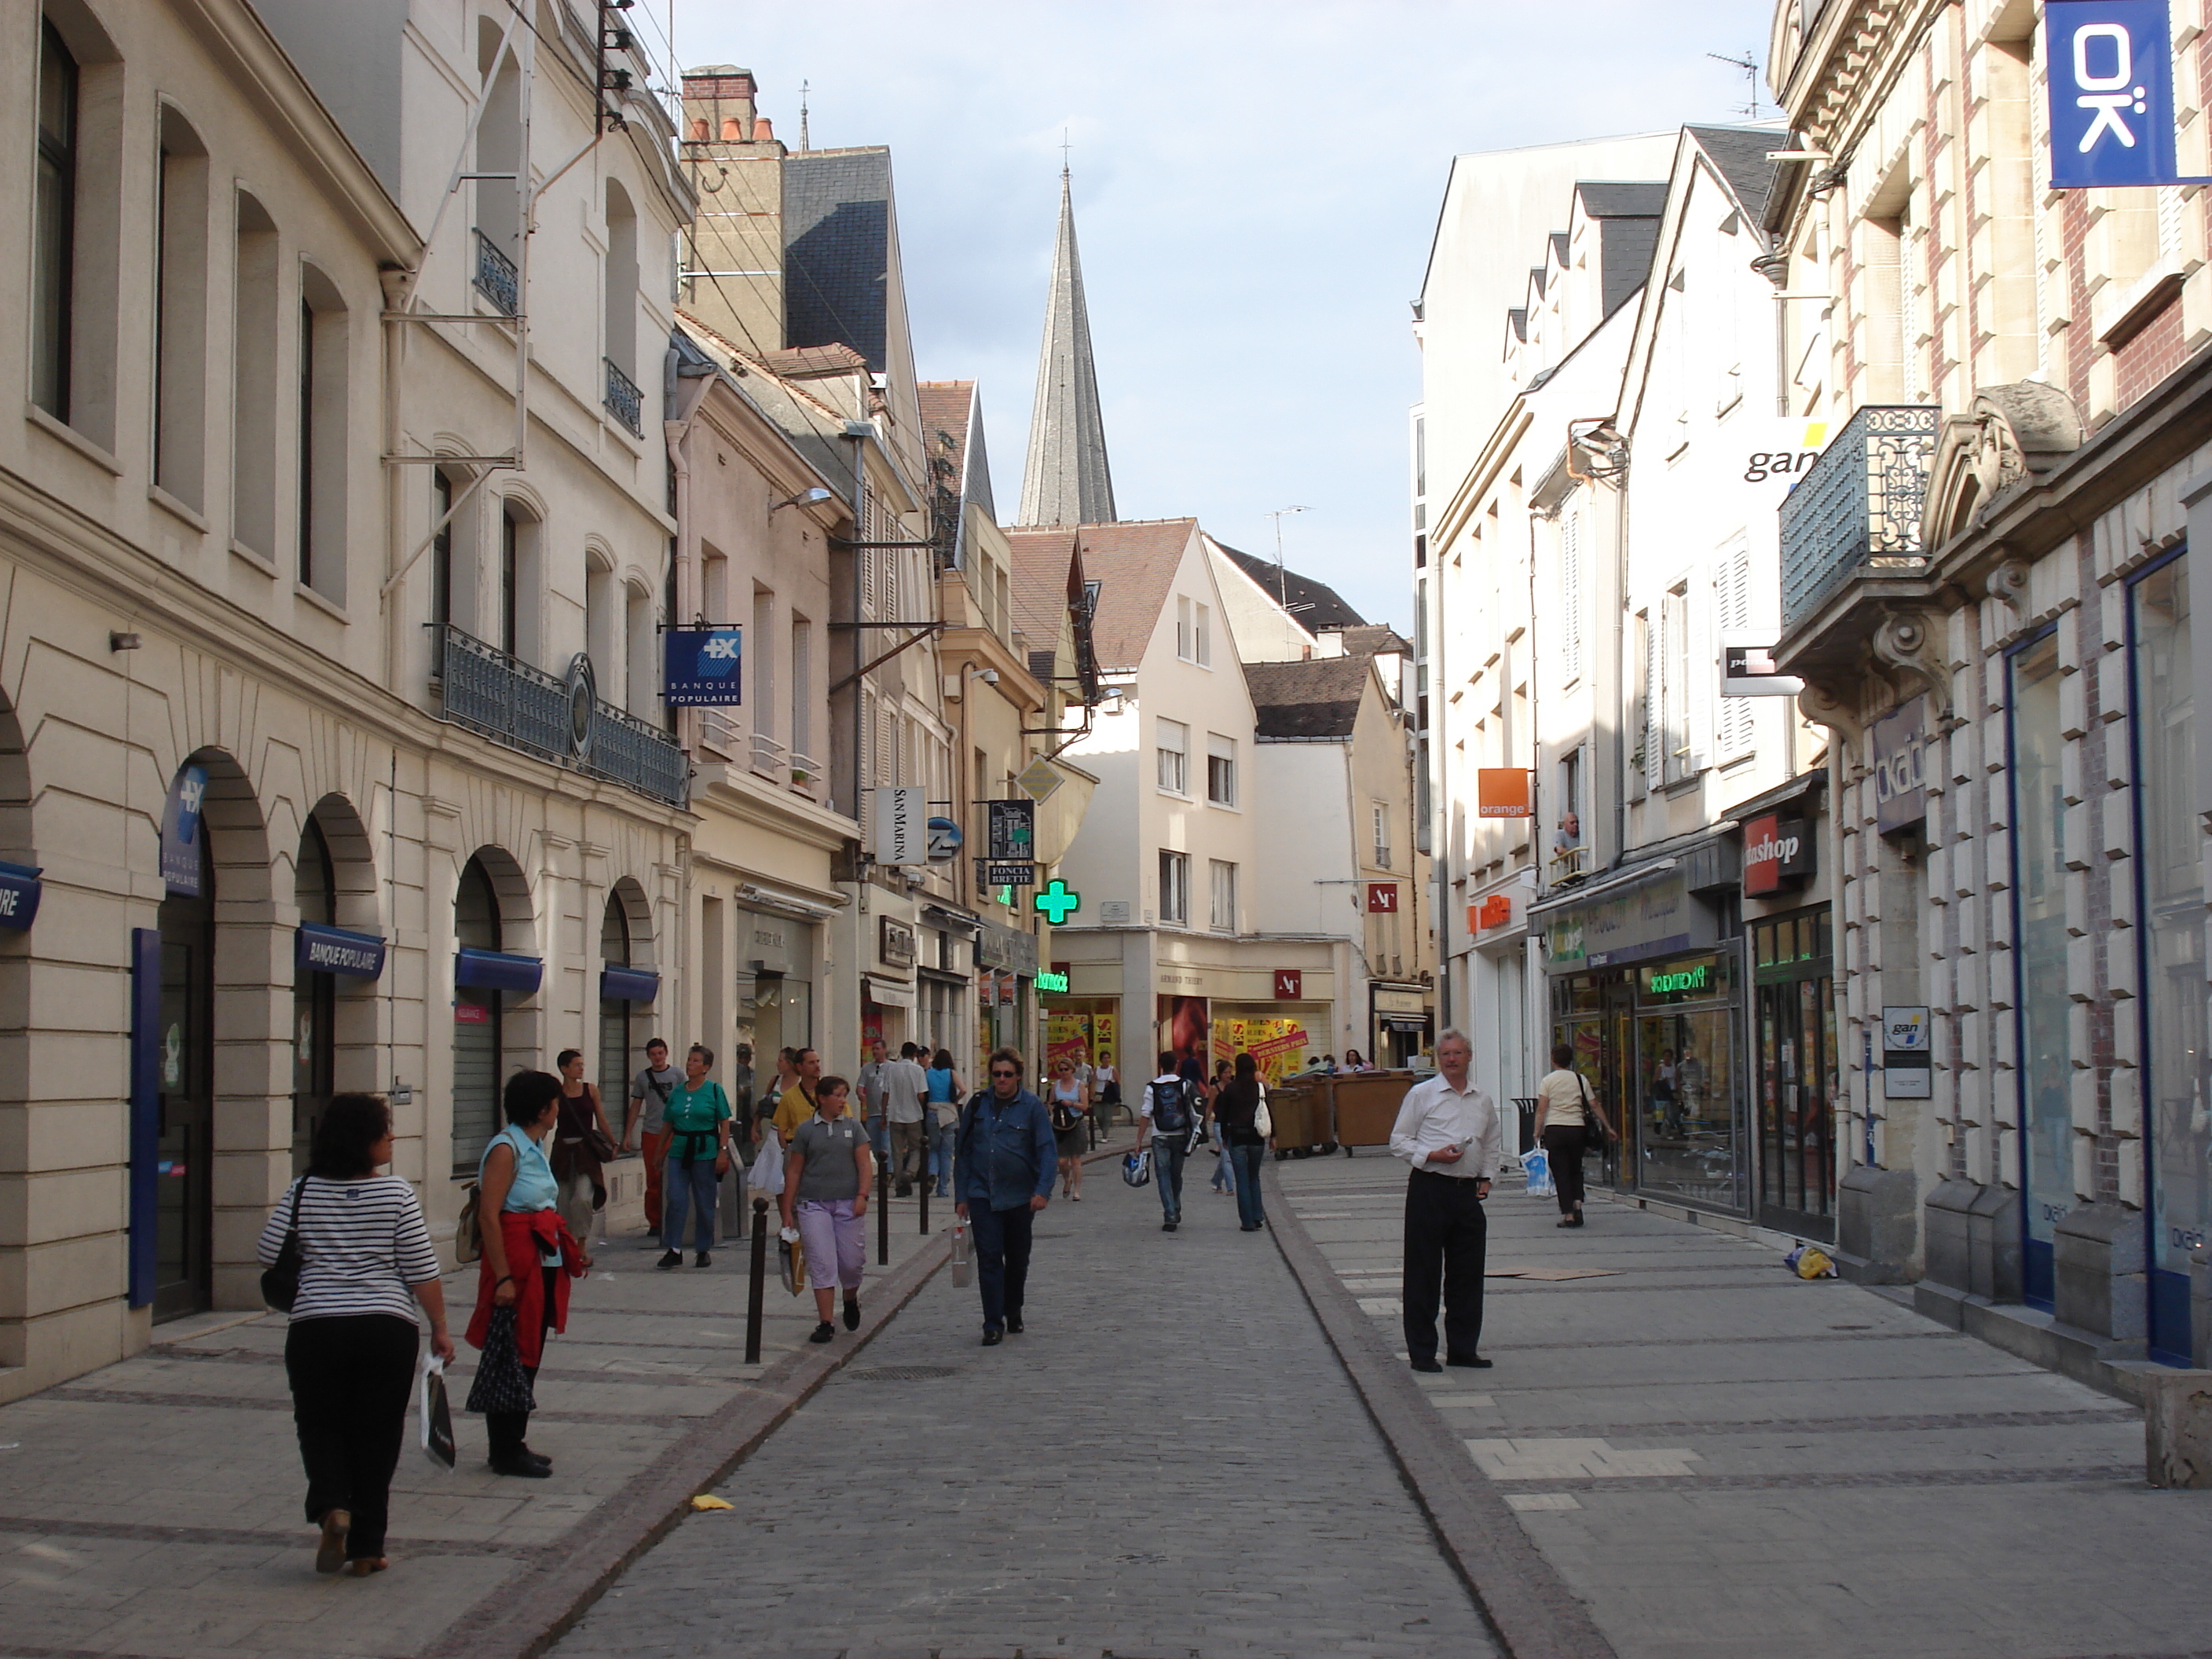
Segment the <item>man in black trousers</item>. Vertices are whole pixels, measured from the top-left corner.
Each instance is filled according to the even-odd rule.
[[[1413,1165],[1407,1195],[1402,1288],[1404,1327],[1410,1364],[1418,1372],[1438,1372],[1437,1318],[1440,1291],[1444,1309],[1444,1364],[1487,1369],[1492,1363],[1479,1355],[1486,1246],[1486,1201],[1502,1155],[1501,1127],[1493,1101],[1468,1081],[1472,1045],[1462,1032],[1448,1029],[1437,1044],[1439,1074],[1408,1089],[1392,1131],[1390,1151]]]

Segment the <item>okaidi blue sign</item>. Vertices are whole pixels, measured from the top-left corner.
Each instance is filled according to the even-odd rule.
[[[203,811],[208,781],[206,769],[196,764],[186,764],[177,772],[165,805],[160,838],[161,874],[168,894],[187,897],[201,896]]]
[[[737,706],[742,703],[741,687],[742,642],[739,627],[671,628],[665,632],[664,700],[670,706]]]
[[[2052,187],[2057,188],[2145,186],[2188,182],[2177,178],[2170,25],[2166,0],[2046,0],[2045,12]]]

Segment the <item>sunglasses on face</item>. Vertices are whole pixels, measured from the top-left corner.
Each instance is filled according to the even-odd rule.
[[[1013,1079],[1020,1076],[1018,1072],[1008,1070],[994,1070],[991,1074],[994,1078],[1006,1079]]]

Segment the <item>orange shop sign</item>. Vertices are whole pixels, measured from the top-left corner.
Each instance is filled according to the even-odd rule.
[[[1491,895],[1478,903],[1468,905],[1468,925],[1470,933],[1486,931],[1511,925],[1513,918],[1512,902],[1510,896],[1502,892]]]
[[[1478,816],[1481,818],[1526,818],[1533,816],[1532,794],[1532,774],[1525,769],[1478,769]]]

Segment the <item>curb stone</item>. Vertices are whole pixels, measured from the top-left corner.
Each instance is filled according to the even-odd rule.
[[[1278,1184],[1278,1211],[1269,1215],[1269,1231],[1453,1566],[1511,1659],[1614,1659],[1615,1650],[1595,1624],[1586,1607],[1532,1542],[1496,1486],[1471,1463],[1461,1442],[1454,1437],[1307,1234]]]

